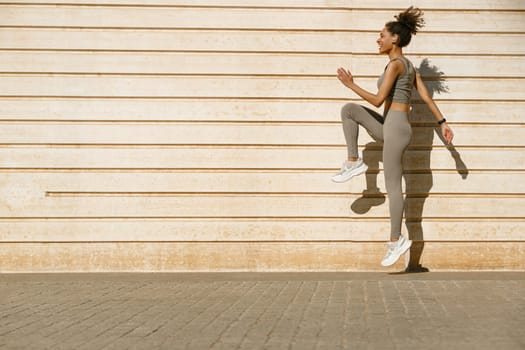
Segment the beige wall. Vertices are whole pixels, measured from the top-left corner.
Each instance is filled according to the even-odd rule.
[[[424,8],[427,25],[405,52],[420,70],[456,134],[454,147],[443,146],[427,109],[416,101],[412,118],[414,138],[405,160],[408,230],[415,242],[411,262],[431,269],[525,269],[525,64],[525,3],[521,1],[443,1],[429,9],[426,1],[261,0],[257,1],[112,0],[12,1],[0,8],[0,271],[352,270],[377,270],[389,232],[388,208],[376,191],[362,197],[363,188],[384,190],[380,150],[363,131],[359,142],[370,166],[369,175],[338,185],[329,180],[346,155],[339,117],[340,107],[348,101],[362,102],[334,78],[338,66],[349,67],[363,86],[374,91],[376,79],[387,59],[376,54],[375,38],[385,22],[411,2]],[[391,269],[400,270],[407,261],[401,261]]]

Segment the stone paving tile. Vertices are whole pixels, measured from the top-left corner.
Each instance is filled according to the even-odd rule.
[[[525,349],[525,273],[432,273],[421,274],[337,273],[293,273],[271,274],[252,273],[192,274],[70,274],[0,275],[0,349],[317,349]]]

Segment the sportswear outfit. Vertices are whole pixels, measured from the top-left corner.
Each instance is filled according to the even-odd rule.
[[[412,131],[407,112],[393,110],[389,110],[382,116],[378,113],[358,104],[349,103],[342,107],[341,116],[348,152],[348,157],[358,158],[358,151],[357,144],[359,132],[359,125],[363,126],[376,141],[383,143],[383,153],[384,175],[389,202],[389,208],[391,224],[391,239],[400,241],[389,243],[387,254],[383,260],[383,266],[388,266],[394,263],[410,246],[412,242],[401,235],[401,229],[404,206],[402,190],[402,159],[404,152],[410,143]],[[409,60],[402,56],[389,61],[400,60],[404,66],[404,71],[396,80],[387,98],[390,101],[408,104],[410,99],[416,76],[415,68]],[[355,162],[345,162],[340,172],[331,179],[336,182],[343,182],[348,180],[352,177],[363,173],[368,169],[365,163],[360,159]],[[384,77],[384,72],[378,80],[378,87],[382,84]]]

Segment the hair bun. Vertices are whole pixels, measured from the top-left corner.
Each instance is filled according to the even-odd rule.
[[[419,29],[423,27],[425,23],[423,17],[423,12],[418,8],[414,8],[412,5],[411,7],[395,16],[396,20],[402,25],[409,29],[411,33],[415,35],[419,30]]]

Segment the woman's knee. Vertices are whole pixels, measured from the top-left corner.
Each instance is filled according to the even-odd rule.
[[[341,119],[349,118],[353,120],[357,112],[361,107],[359,104],[353,103],[348,103],[344,105],[341,110]]]

